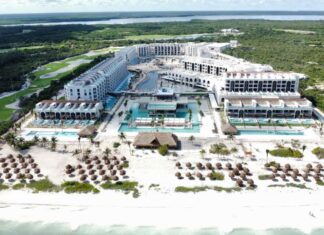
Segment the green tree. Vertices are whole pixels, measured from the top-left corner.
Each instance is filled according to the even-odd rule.
[[[54,151],[56,150],[57,144],[58,141],[56,137],[52,137],[51,140],[51,150]]]
[[[104,154],[105,156],[109,156],[111,153],[111,149],[107,147],[106,149],[105,147]]]
[[[166,156],[167,155],[169,150],[167,145],[163,145],[159,147],[158,150],[159,154],[163,156]]]
[[[203,149],[201,149],[200,152],[201,157],[204,158],[204,157],[206,153],[207,152]]]

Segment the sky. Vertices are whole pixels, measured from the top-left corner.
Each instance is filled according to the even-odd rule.
[[[198,10],[202,11],[207,10],[260,10],[292,10],[290,11],[301,10],[307,11],[309,10],[324,11],[324,0],[0,0],[0,14],[23,13],[37,13],[60,12],[93,12],[126,11],[189,11]]]

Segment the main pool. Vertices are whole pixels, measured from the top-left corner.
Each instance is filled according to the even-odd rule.
[[[49,139],[53,137],[57,138],[61,139],[59,138],[77,139],[78,137],[78,132],[66,131],[30,131],[24,134],[23,133],[23,137],[25,137],[28,139],[34,138],[36,136],[40,138],[42,138],[44,137]]]
[[[303,136],[304,134],[304,132],[299,130],[239,130],[239,135],[276,135],[293,136]]]

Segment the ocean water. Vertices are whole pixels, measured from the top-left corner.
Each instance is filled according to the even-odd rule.
[[[305,233],[298,230],[289,228],[261,230],[243,229],[235,229],[230,232],[221,232],[215,228],[195,229],[177,228],[161,229],[153,227],[141,227],[113,226],[107,227],[88,225],[83,225],[77,228],[72,228],[66,224],[47,224],[39,222],[35,223],[20,223],[4,221],[0,221],[0,234],[7,235],[88,235],[92,234],[99,235],[171,235],[324,235],[324,229],[316,229],[309,233]]]

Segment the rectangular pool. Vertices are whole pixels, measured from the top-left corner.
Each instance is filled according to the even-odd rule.
[[[23,135],[23,137],[28,137],[26,138],[31,139],[35,137],[36,136],[40,138],[46,137],[44,138],[50,139],[53,137],[55,137],[59,139],[62,138],[74,139],[78,139],[78,132],[66,131],[29,131],[29,132]]]
[[[304,132],[303,131],[295,130],[239,130],[239,135],[276,135],[293,136],[303,136],[304,134]]]

